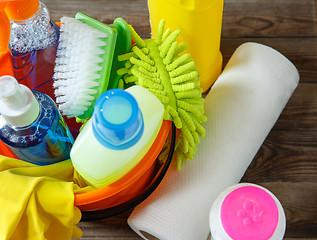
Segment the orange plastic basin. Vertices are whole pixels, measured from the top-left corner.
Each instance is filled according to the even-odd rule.
[[[132,199],[137,196],[141,194],[152,179],[155,168],[155,163],[158,156],[166,140],[172,125],[170,121],[166,121],[164,120],[161,128],[151,148],[139,163],[129,172],[123,177],[117,181],[109,185],[99,189],[89,192],[85,193],[81,193],[75,194],[75,205],[79,207],[80,209],[85,211],[90,210],[95,210],[104,209],[116,206]]]
[[[172,124],[170,121],[166,121],[164,120],[161,128],[152,146],[143,158],[132,170],[119,180],[111,184],[100,189],[85,193],[79,193],[75,194],[75,200],[74,204],[84,211],[104,209],[111,207],[116,206],[132,199],[143,193],[145,189],[152,180],[155,170],[156,160],[169,134]],[[4,53],[0,53],[0,76],[7,75],[13,76],[12,65],[10,51]],[[9,157],[16,158],[16,157],[6,145],[0,140],[0,155],[4,155]],[[56,24],[60,26],[60,22]]]

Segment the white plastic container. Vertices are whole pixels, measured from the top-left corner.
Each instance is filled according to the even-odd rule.
[[[285,233],[286,225],[286,220],[284,211],[282,206],[278,199],[269,191],[263,187],[255,184],[245,183],[241,183],[232,186],[222,192],[214,202],[210,212],[210,220],[211,240],[282,240]]]

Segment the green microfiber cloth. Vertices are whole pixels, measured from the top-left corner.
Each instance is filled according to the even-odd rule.
[[[118,74],[123,76],[119,83],[119,88],[125,88],[135,84],[142,86],[152,92],[163,104],[165,108],[164,119],[173,121],[176,127],[180,129],[174,156],[176,159],[178,169],[180,168],[183,161],[192,159],[196,151],[196,145],[199,144],[200,138],[205,136],[205,128],[200,124],[208,119],[204,114],[204,100],[202,97],[202,90],[200,87],[199,72],[196,67],[194,61],[189,53],[182,53],[186,48],[185,43],[179,43],[175,41],[180,32],[179,30],[172,32],[168,28],[164,34],[164,27],[165,23],[162,19],[155,39],[142,40],[132,27],[129,26],[132,37],[136,43],[132,48],[131,52],[118,57],[120,61],[126,61],[125,67],[118,70]]]

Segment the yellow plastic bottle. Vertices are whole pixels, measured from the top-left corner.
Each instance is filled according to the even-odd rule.
[[[208,90],[221,73],[222,67],[222,55],[220,51],[221,28],[222,26],[223,0],[148,0],[149,11],[153,38],[156,36],[156,32],[160,20],[165,19],[167,27],[173,30],[179,29],[183,33],[179,36],[179,40],[184,42],[188,47],[188,51],[195,60],[197,68],[200,70],[200,82],[204,92]]]

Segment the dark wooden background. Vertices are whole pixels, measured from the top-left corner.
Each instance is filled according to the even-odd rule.
[[[253,41],[265,44],[274,48],[282,53],[294,63],[300,72],[301,79],[299,85],[279,119],[244,176],[243,181],[257,183],[271,190],[280,200],[285,209],[287,220],[287,228],[285,239],[317,239],[317,0],[225,0],[224,10],[221,49],[226,63],[236,48],[241,44],[248,41]],[[58,21],[61,16],[74,16],[76,12],[83,12],[109,25],[117,17],[123,17],[144,38],[150,38],[150,27],[146,0],[43,0],[51,12],[52,21]],[[130,240],[141,239],[130,229],[126,222],[129,212],[120,216],[99,222],[78,224],[84,231],[83,239]]]

